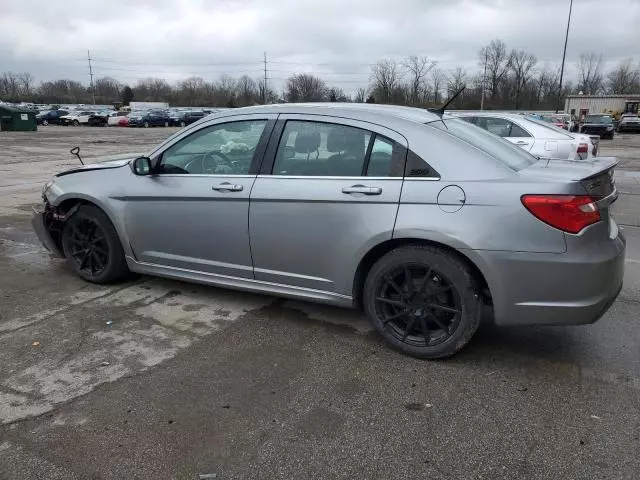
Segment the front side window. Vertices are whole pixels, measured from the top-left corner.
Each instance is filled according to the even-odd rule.
[[[273,170],[273,175],[318,176],[362,176],[365,172],[367,149],[372,136],[371,132],[362,129],[344,125],[306,121],[287,121],[279,143]],[[383,141],[379,144],[377,154],[381,160],[385,157],[386,148]]]
[[[248,174],[258,144],[268,120],[248,120],[220,124],[206,127],[179,141],[163,152],[158,169],[159,174],[209,174],[242,175]]]

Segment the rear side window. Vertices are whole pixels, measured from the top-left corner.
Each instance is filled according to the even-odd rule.
[[[459,119],[444,119],[442,120],[434,121],[427,124],[428,126],[442,130],[475,147],[483,151],[491,156],[497,161],[513,170],[517,171],[532,165],[538,159],[521,148],[493,134]]]

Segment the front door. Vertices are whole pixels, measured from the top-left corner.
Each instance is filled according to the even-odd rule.
[[[358,261],[373,245],[391,238],[400,198],[406,140],[394,131],[370,123],[313,115],[280,115],[265,156],[263,168],[252,190],[249,223],[255,278],[259,280],[334,293],[347,297],[352,295],[352,276]]]
[[[153,155],[155,175],[136,177],[126,197],[125,222],[132,249],[138,261],[172,268],[185,269],[206,273],[246,278],[253,278],[251,255],[248,232],[249,195],[276,115],[245,115],[214,120],[182,135]]]

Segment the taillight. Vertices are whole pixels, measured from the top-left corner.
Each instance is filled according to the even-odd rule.
[[[586,227],[597,222],[601,219],[600,213],[593,197],[589,196],[555,195],[523,195],[521,198],[523,205],[536,217],[545,223],[565,232],[574,234],[578,233]]]
[[[586,143],[580,143],[577,150],[577,153],[588,153],[588,144]]]

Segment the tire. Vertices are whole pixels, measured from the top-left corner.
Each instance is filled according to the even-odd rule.
[[[83,205],[65,223],[62,233],[62,245],[64,253],[70,266],[79,277],[91,283],[104,284],[115,282],[125,277],[129,272],[122,247],[115,228],[104,212],[94,205]]]
[[[444,250],[432,246],[410,245],[393,250],[378,260],[369,271],[364,285],[363,298],[365,312],[375,328],[392,347],[408,355],[423,359],[436,359],[453,355],[465,346],[477,331],[482,315],[482,301],[477,283],[469,269],[459,258]],[[411,283],[405,282],[408,271]]]
[[[48,120],[43,120],[42,123],[43,126],[48,126],[49,123]]]
[[[169,122],[167,121],[164,122],[164,127],[167,128],[165,127],[169,127]]]
[[[183,121],[180,122],[180,127],[182,128],[186,126],[186,123]]]
[[[80,125],[80,122],[77,120],[73,120],[72,124],[74,125],[72,126],[76,126],[76,127]]]
[[[145,129],[146,128],[149,128],[150,124],[149,126],[149,122],[145,121],[143,125]]]

